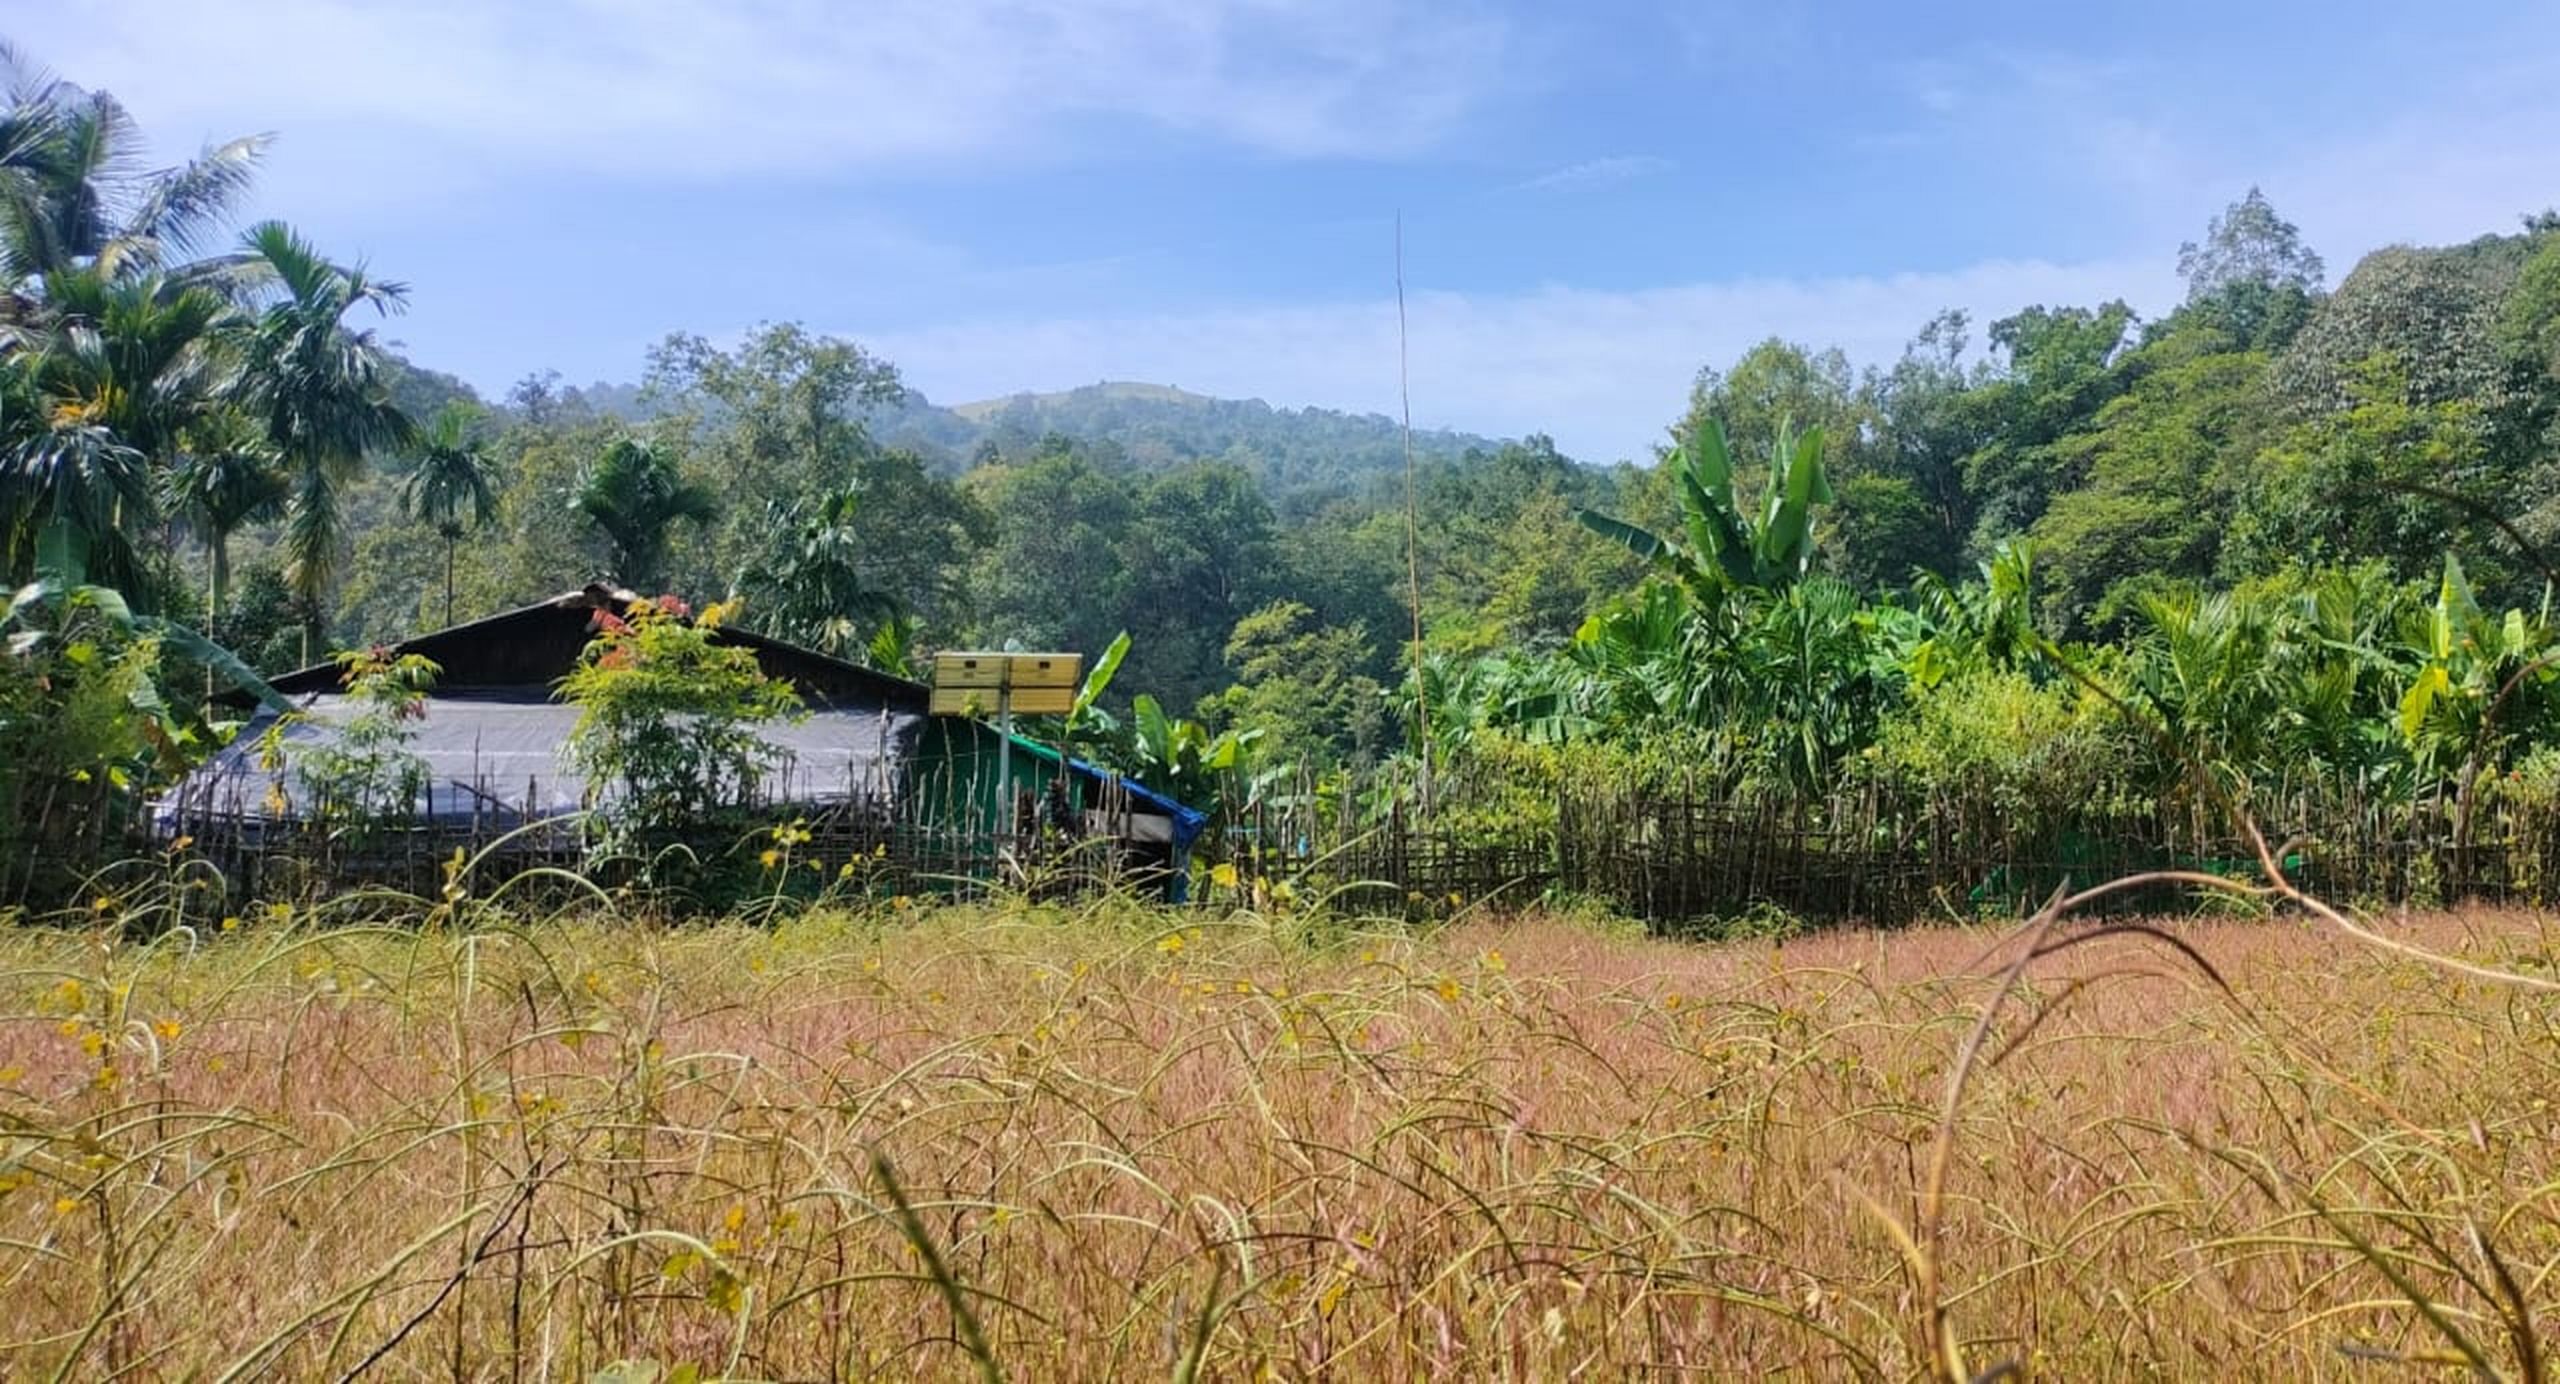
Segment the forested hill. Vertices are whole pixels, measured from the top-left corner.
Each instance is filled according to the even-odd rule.
[[[938,408],[914,394],[905,407],[880,418],[876,429],[885,443],[970,458],[990,453],[1019,454],[1050,433],[1104,447],[1111,458],[1137,470],[1158,471],[1201,460],[1234,462],[1253,475],[1272,504],[1286,511],[1311,509],[1326,500],[1360,492],[1378,476],[1401,470],[1402,428],[1391,418],[1315,407],[1276,408],[1259,399],[1220,399],[1160,384],[1108,381],[1061,392],[1025,393]],[[1478,435],[1442,430],[1421,430],[1412,439],[1418,458],[1441,459],[1495,451],[1501,443]]]
[[[1266,500],[1282,515],[1312,514],[1332,501],[1365,497],[1381,479],[1400,474],[1403,460],[1402,427],[1387,416],[1314,407],[1275,407],[1260,399],[1221,399],[1150,382],[1107,381],[1064,391],[1017,394],[950,405],[937,404],[916,389],[861,411],[870,436],[882,446],[913,452],[936,474],[958,476],[994,457],[1031,455],[1051,438],[1072,440],[1095,465],[1107,470],[1157,474],[1200,461],[1235,465],[1253,478]],[[697,398],[680,404],[639,384],[605,382],[564,388],[553,377],[531,376],[511,391],[505,405],[518,419],[559,416],[642,423],[691,407],[715,418],[720,409]],[[459,379],[413,365],[402,372],[394,393],[414,417],[429,417],[447,397],[476,398]],[[1428,428],[1412,435],[1416,460],[1440,464],[1495,453],[1504,442],[1472,433]]]

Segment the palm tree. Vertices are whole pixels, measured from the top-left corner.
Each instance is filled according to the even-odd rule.
[[[276,516],[289,492],[279,459],[256,421],[235,410],[221,410],[200,421],[185,438],[176,466],[167,474],[162,501],[166,512],[194,530],[206,545],[208,559],[207,626],[220,618],[229,583],[228,541],[244,524]]]
[[[269,440],[287,465],[293,488],[286,507],[286,579],[304,611],[306,656],[321,634],[323,602],[336,576],[339,540],[337,496],[368,450],[406,446],[413,434],[413,424],[389,397],[385,351],[372,330],[355,330],[346,318],[362,306],[387,316],[405,304],[405,285],[370,278],[362,269],[334,265],[281,221],[253,227],[243,239],[250,278],[272,296],[243,334],[243,400],[262,421]]]
[[[121,516],[148,512],[151,498],[146,460],[102,422],[82,410],[60,407],[47,382],[56,369],[48,353],[24,349],[0,354],[0,567],[14,578],[36,570],[77,582],[88,579],[93,539],[118,535]]]
[[[91,266],[56,271],[44,278],[44,335],[19,339],[36,341],[34,384],[55,430],[72,423],[102,429],[135,455],[144,479],[132,497],[97,510],[36,504],[56,521],[78,526],[62,534],[90,578],[131,590],[142,565],[131,538],[160,518],[148,481],[173,463],[181,435],[216,408],[232,374],[216,335],[232,316],[228,303],[206,288],[170,284],[157,274],[111,279]]]
[[[444,620],[448,626],[453,620],[455,550],[467,528],[488,523],[496,516],[498,468],[471,434],[483,413],[466,399],[449,401],[418,440],[419,448],[403,486],[402,503],[410,518],[430,521],[446,544]]]
[[[717,503],[707,488],[685,479],[674,461],[643,441],[625,437],[614,442],[586,470],[571,498],[571,509],[599,528],[612,550],[613,576],[627,585],[645,590],[660,583],[669,530],[677,521],[707,522],[717,515]]]
[[[115,97],[64,83],[0,43],[0,355],[9,361],[12,416],[0,420],[0,449],[7,474],[0,482],[0,549],[11,569],[22,569],[39,548],[41,566],[136,590],[141,561],[130,537],[159,518],[154,473],[172,464],[178,439],[228,390],[230,373],[220,337],[235,313],[224,290],[238,259],[186,260],[206,245],[250,183],[264,137],[209,146],[197,161],[151,170],[140,131]]]
[[[270,137],[258,135],[207,146],[195,160],[165,170],[142,167],[147,145],[131,116],[110,93],[87,91],[55,77],[4,43],[0,45],[0,197],[0,330],[23,322],[40,311],[40,280],[64,270],[89,267],[112,279],[164,271],[179,279],[218,276],[232,261],[177,262],[208,246],[249,186]]]

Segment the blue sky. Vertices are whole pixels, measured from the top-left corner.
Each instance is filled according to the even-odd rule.
[[[1293,404],[1394,410],[1393,224],[1404,217],[1415,421],[1507,435],[1542,429],[1588,461],[1647,454],[1697,372],[1774,333],[1882,364],[1932,311],[1960,305],[1984,322],[2030,302],[2174,302],[2176,245],[2256,182],[2340,274],[2376,245],[2468,239],[2560,197],[2560,6],[2549,4],[1516,4],[1363,0],[702,0],[54,0],[0,20],[0,32],[69,78],[116,91],[171,154],[237,132],[279,133],[258,206],[413,288],[413,309],[390,330],[418,358],[492,391],[545,366],[575,381],[636,378],[647,344],[674,328],[720,337],[760,320],[795,319],[863,341],[940,402],[1121,378]]]

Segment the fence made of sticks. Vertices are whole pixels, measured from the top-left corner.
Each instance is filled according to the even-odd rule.
[[[1143,813],[1121,784],[1104,784],[1071,810],[1032,791],[1018,793],[1011,813],[968,811],[966,786],[934,773],[900,784],[869,784],[814,802],[750,795],[673,830],[607,839],[611,803],[590,811],[531,812],[524,805],[558,802],[542,782],[458,785],[420,801],[465,805],[463,810],[389,812],[278,801],[272,775],[248,773],[191,778],[137,811],[128,796],[102,792],[48,814],[0,867],[0,900],[43,911],[114,891],[131,877],[183,873],[220,908],[366,892],[396,909],[402,900],[439,900],[449,889],[482,895],[502,885],[521,897],[664,893],[679,906],[712,882],[723,899],[877,896],[979,897],[999,888],[1039,894],[1110,888],[1166,892],[1175,877],[1170,844],[1140,839]]]
[[[1215,823],[1196,863],[1134,837],[1138,815],[1124,790],[1062,814],[1024,793],[1009,814],[970,811],[956,781],[879,785],[818,804],[748,801],[634,851],[599,851],[593,821],[578,813],[541,818],[503,804],[547,802],[539,784],[487,785],[459,800],[493,804],[488,812],[349,817],[274,810],[263,778],[199,779],[139,814],[102,784],[19,819],[44,828],[0,869],[0,903],[75,907],[110,874],[185,866],[230,908],[250,901],[328,897],[359,889],[426,901],[534,877],[625,892],[664,879],[726,875],[726,897],[975,896],[1000,888],[1043,894],[1124,887],[1181,897],[1185,866],[1231,863],[1245,889],[1369,912],[1440,914],[1487,904],[1589,901],[1677,932],[1775,912],[1810,924],[2021,915],[2061,888],[2169,868],[2260,881],[2258,850],[2220,804],[2202,801],[2035,812],[1956,796],[1863,791],[1819,797],[1725,792],[1697,784],[1558,788],[1535,811],[1486,814],[1479,803],[1445,796],[1428,812],[1410,784],[1304,775]],[[2252,806],[2289,879],[2332,902],[2370,906],[2483,901],[2540,906],[2560,901],[2560,811],[2490,793],[2466,810],[2452,800],[2380,805],[2304,794]],[[2206,896],[2193,887],[2159,887],[2118,897],[2116,907],[2145,911],[2192,908]]]
[[[2257,845],[2218,803],[2195,802],[2029,815],[1988,803],[1936,796],[1896,797],[1872,791],[1819,798],[1687,790],[1562,790],[1538,819],[1489,827],[1459,810],[1427,815],[1401,802],[1380,814],[1349,811],[1354,794],[1280,793],[1248,812],[1230,832],[1240,869],[1254,879],[1367,907],[1442,912],[1489,900],[1587,900],[1673,930],[1775,911],[1802,922],[1903,922],[2024,914],[2056,891],[2165,869],[2210,874],[2244,883],[2266,882]],[[2537,805],[2491,799],[2463,819],[2448,802],[2388,807],[2300,798],[2267,805],[2256,818],[2289,881],[2333,902],[2370,906],[2471,901],[2541,905],[2560,899],[2560,815]],[[2197,886],[2161,885],[2122,894],[2110,906],[2130,911],[2173,911],[2198,905],[2214,892]]]

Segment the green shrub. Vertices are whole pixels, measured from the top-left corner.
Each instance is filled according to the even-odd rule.
[[[288,734],[302,716],[280,717],[268,730],[260,748],[263,767],[288,770],[303,794],[310,818],[333,825],[384,824],[409,818],[418,810],[431,778],[426,762],[409,748],[426,713],[426,697],[441,669],[421,654],[396,655],[379,645],[366,650],[341,652],[333,656],[343,669],[341,682],[354,713],[325,736],[295,742]]]
[[[1964,673],[1923,694],[1887,720],[1875,746],[1865,754],[1872,769],[1887,782],[1974,804],[2019,821],[2090,812],[2118,812],[2141,807],[2144,795],[2125,773],[2132,756],[2121,716],[2101,698],[2070,682],[2039,686],[2021,672],[1984,669]]]
[[[590,806],[597,807],[601,843],[616,850],[649,845],[741,804],[779,754],[756,730],[761,723],[798,713],[801,699],[788,685],[765,676],[750,649],[719,643],[715,630],[734,608],[714,603],[694,618],[675,597],[634,601],[622,615],[599,614],[597,635],[559,686],[559,695],[582,711],[563,752],[589,783]]]

